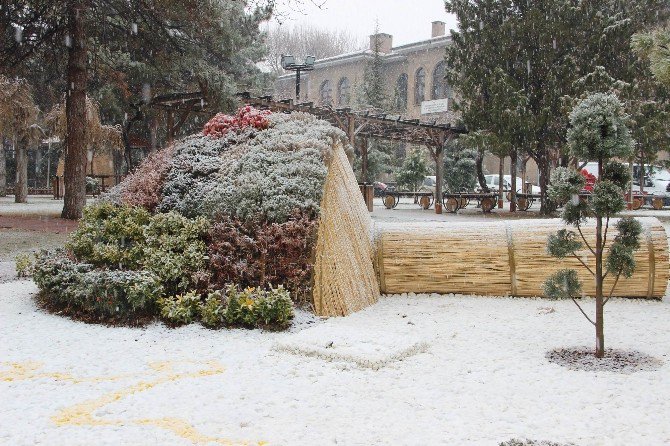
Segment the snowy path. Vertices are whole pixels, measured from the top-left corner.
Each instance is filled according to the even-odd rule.
[[[374,307],[346,318],[332,319],[293,333],[269,334],[251,330],[211,331],[195,325],[171,331],[158,323],[145,329],[113,328],[83,324],[37,311],[29,295],[36,289],[32,282],[0,283],[0,445],[163,445],[167,444],[374,445],[496,445],[515,436],[587,445],[670,444],[670,330],[670,301],[656,302],[613,300],[606,309],[607,341],[610,347],[638,349],[665,361],[660,370],[624,374],[570,371],[547,362],[544,355],[551,348],[593,344],[593,332],[571,302],[553,302],[541,299],[482,298],[453,296],[387,297]]]

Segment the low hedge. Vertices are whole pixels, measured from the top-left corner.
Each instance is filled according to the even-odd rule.
[[[218,328],[222,326],[253,328],[261,328],[273,330],[279,330],[287,328],[294,316],[293,304],[290,297],[290,293],[281,286],[265,290],[257,288],[246,288],[240,291],[236,285],[229,285],[224,290],[210,293],[203,300],[198,294],[193,292],[161,298],[158,302],[161,316],[169,325],[176,326],[188,324],[198,320],[204,325],[211,328]]]
[[[50,307],[57,308],[72,314],[77,313],[96,318],[113,319],[129,319],[154,313],[156,300],[163,295],[163,288],[159,280],[153,273],[146,271],[93,270],[93,265],[75,262],[62,251],[44,252],[37,256],[33,269],[33,278],[42,292],[42,300]]]

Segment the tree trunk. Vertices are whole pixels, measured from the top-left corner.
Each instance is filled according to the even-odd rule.
[[[510,212],[516,212],[516,167],[517,153],[516,149],[513,149],[509,156],[510,158],[510,164],[509,169],[511,178],[512,188],[510,192],[510,197],[509,208]]]
[[[548,215],[551,211],[548,202],[547,192],[549,184],[549,160],[540,158],[534,158],[538,167],[539,175],[539,180],[541,191],[541,202],[540,215]]]
[[[498,195],[499,193],[498,202],[498,208],[501,209],[503,208],[504,194],[504,157],[501,156],[499,159],[499,182]]]
[[[7,195],[6,186],[7,179],[6,176],[6,158],[5,151],[4,136],[0,135],[0,197],[4,197]]]
[[[476,170],[478,182],[483,192],[488,193],[490,192],[490,189],[488,188],[483,170],[484,149],[478,150],[475,162],[476,164]]]
[[[522,167],[521,165],[522,173],[521,177],[522,179],[522,191],[525,193],[532,193],[532,190],[527,190],[526,186],[527,178],[527,163],[529,158],[525,156],[522,159]]]
[[[595,249],[596,265],[595,275],[596,285],[596,357],[601,359],[604,355],[605,346],[604,341],[604,325],[603,318],[604,314],[603,301],[603,252],[604,248],[603,243],[603,222],[602,216],[598,216],[596,220],[597,224],[596,231],[596,245]],[[603,169],[602,158],[599,162],[599,179],[602,179]]]
[[[27,181],[28,177],[28,162],[26,141],[21,138],[15,146],[16,160],[16,180],[14,189],[15,199],[15,203],[27,203],[28,187]]]
[[[86,99],[87,77],[87,59],[85,18],[88,6],[86,0],[72,0],[67,3],[68,7],[68,30],[71,41],[71,45],[68,50],[67,79],[68,87],[66,101],[67,130],[64,163],[64,180],[65,190],[62,217],[66,219],[79,219],[82,215],[86,200],[86,167],[87,161],[86,136]]]
[[[645,166],[644,162],[640,162],[640,179],[639,177],[640,185],[640,191],[641,195],[644,191],[645,181]]]

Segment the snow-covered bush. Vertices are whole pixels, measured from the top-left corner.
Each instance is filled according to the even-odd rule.
[[[186,292],[188,293],[165,297],[158,300],[158,305],[160,309],[160,316],[169,324],[173,326],[177,326],[189,324],[195,321],[199,313],[200,297],[197,292]]]
[[[321,120],[310,114],[299,112],[288,114],[272,114],[269,118],[271,125],[267,130],[258,133],[255,139],[247,141],[246,145],[259,148],[263,148],[269,151],[292,152],[308,149],[317,149],[325,163],[329,165],[334,145],[342,145],[350,158],[353,154],[353,150],[349,144],[348,138],[344,132],[325,121]]]
[[[209,268],[212,274],[211,281],[213,286],[221,288],[230,283],[235,283],[244,287],[251,286],[264,286],[269,283],[282,284],[289,290],[297,301],[307,301],[310,297],[310,280],[313,268],[311,261],[311,255],[316,239],[317,220],[305,214],[295,214],[287,221],[280,224],[275,223],[245,222],[235,219],[224,219],[213,224],[209,237],[211,241],[209,247]]]
[[[66,246],[70,249],[79,261],[108,269],[131,270],[147,270],[155,274],[168,292],[182,292],[206,286],[208,279],[206,256],[207,248],[204,240],[209,230],[209,222],[202,217],[192,220],[175,213],[150,215],[144,208],[114,205],[108,202],[101,202],[86,208],[78,229],[71,236]]]
[[[19,278],[32,276],[32,273],[34,260],[30,254],[24,253],[19,253],[15,258],[15,267],[17,275]]]
[[[90,317],[110,319],[123,319],[151,313],[156,301],[164,293],[158,277],[147,271],[118,271],[93,269],[93,265],[77,263],[68,257],[64,251],[54,252],[44,252],[37,256],[34,268],[34,279],[41,291],[43,301],[48,305],[70,314],[81,313]]]
[[[86,193],[89,194],[96,196],[100,194],[101,190],[101,188],[99,180],[91,177],[86,176]]]
[[[215,138],[220,138],[227,135],[230,131],[240,131],[246,128],[251,127],[261,130],[267,129],[270,124],[268,118],[271,112],[264,110],[258,110],[250,106],[246,106],[239,109],[236,115],[228,115],[223,113],[219,113],[206,123],[203,129],[203,134]]]
[[[120,190],[119,197],[119,203],[131,206],[140,206],[152,212],[162,200],[162,189],[167,175],[171,167],[174,154],[174,146],[169,146],[150,155],[130,174],[124,180],[124,187]]]
[[[256,130],[249,128],[239,133],[230,133],[221,139],[216,139],[200,135],[195,135],[186,138],[175,144],[175,152],[172,159],[170,170],[163,185],[161,202],[157,209],[160,212],[175,211],[187,217],[206,215],[203,206],[219,181],[219,172],[221,168],[241,155],[240,143],[254,137]]]
[[[80,261],[109,268],[126,269],[139,269],[141,264],[142,252],[145,239],[144,230],[151,220],[151,214],[143,208],[115,205],[109,202],[104,201],[84,208],[84,213],[77,230],[71,234],[66,246]]]
[[[224,324],[225,319],[226,303],[223,294],[219,291],[215,291],[208,294],[204,300],[200,302],[198,310],[199,310],[200,320],[203,325],[209,328],[217,328]]]
[[[240,292],[235,286],[228,286],[225,290],[227,305],[225,316],[226,323],[231,326],[239,326],[250,328],[283,329],[287,327],[294,316],[293,305],[289,293],[280,286],[266,290],[255,288],[246,288]]]
[[[209,274],[207,270],[207,247],[205,240],[210,227],[209,222],[201,217],[192,220],[172,212],[167,214],[155,214],[144,231],[145,241],[142,251],[141,266],[145,269],[151,271],[160,278],[161,282],[168,292],[184,292],[194,289],[203,289],[207,286],[209,279]]]
[[[206,203],[209,215],[224,214],[244,220],[265,220],[273,222],[285,222],[297,209],[318,215],[327,170],[317,149],[309,148],[297,151],[281,152],[254,147],[235,161],[223,171],[216,186]]]

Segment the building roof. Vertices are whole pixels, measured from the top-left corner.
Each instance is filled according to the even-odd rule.
[[[382,59],[387,62],[397,59],[401,59],[409,53],[420,51],[435,47],[446,47],[451,40],[451,35],[446,36],[440,36],[417,42],[410,43],[392,48],[390,52],[381,54]],[[334,56],[317,60],[314,65],[316,69],[339,65],[352,63],[361,60],[372,58],[374,53],[370,48],[366,49]],[[292,79],[296,76],[292,73],[288,73],[278,77],[277,80]]]

